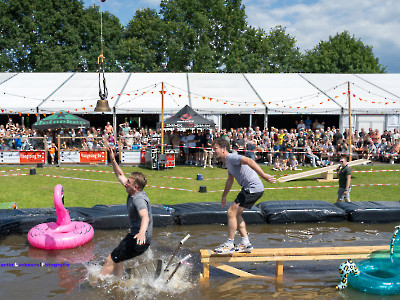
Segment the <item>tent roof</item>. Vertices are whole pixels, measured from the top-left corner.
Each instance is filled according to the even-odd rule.
[[[351,106],[353,114],[400,114],[400,74],[302,74],[298,73],[260,74],[192,73],[105,73],[109,105],[118,113],[138,114],[143,113],[161,114],[161,84],[164,83],[164,114],[171,114],[188,105],[201,114],[264,114],[268,107],[268,114],[337,114],[346,113],[348,109],[348,92],[347,82],[350,82]],[[99,96],[99,73],[0,73],[0,113],[48,113],[63,110],[75,113],[93,113]]]
[[[169,129],[169,128],[176,129],[194,129],[215,128],[215,124],[214,121],[205,118],[200,115],[196,112],[188,105],[186,105],[174,115],[164,121],[164,128]]]

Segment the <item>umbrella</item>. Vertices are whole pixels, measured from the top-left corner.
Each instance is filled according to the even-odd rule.
[[[42,130],[51,129],[74,128],[82,128],[80,127],[86,128],[90,127],[90,122],[84,119],[74,115],[62,110],[62,111],[56,113],[44,119],[35,122],[32,126],[33,129]]]

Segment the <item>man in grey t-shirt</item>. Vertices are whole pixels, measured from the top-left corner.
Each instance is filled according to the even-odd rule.
[[[102,275],[112,274],[118,276],[123,276],[123,261],[133,258],[142,254],[149,248],[152,236],[152,223],[153,225],[151,210],[150,201],[147,195],[143,190],[147,183],[145,175],[139,172],[133,172],[128,179],[125,177],[123,172],[116,162],[114,153],[112,149],[108,148],[110,157],[115,175],[125,188],[128,194],[127,203],[127,207],[130,224],[130,232],[126,236],[107,258],[105,263],[100,273]]]
[[[259,198],[263,195],[264,189],[262,182],[259,177],[271,183],[276,183],[275,177],[266,174],[254,160],[237,154],[229,153],[229,142],[220,138],[213,141],[212,145],[215,157],[225,163],[228,170],[228,175],[221,201],[222,209],[226,204],[226,198],[233,184],[235,179],[242,188],[234,202],[230,206],[227,212],[228,220],[228,240],[215,249],[215,252],[221,254],[227,254],[235,252],[250,252],[253,248],[249,240],[242,214],[245,209],[250,209]],[[240,244],[235,249],[234,240],[236,230],[238,230],[242,237]]]

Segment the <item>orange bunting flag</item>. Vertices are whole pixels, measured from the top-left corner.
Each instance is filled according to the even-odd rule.
[[[135,96],[137,96],[137,93],[135,93]]]
[[[255,107],[257,104],[254,104]]]
[[[372,103],[375,103],[373,100]]]
[[[130,94],[127,94],[127,96],[130,96]]]
[[[13,111],[10,111],[10,113],[13,113]]]
[[[343,96],[344,95],[347,93],[343,92]]]
[[[203,95],[202,99],[204,100],[205,98]]]
[[[210,101],[214,98],[209,98],[210,100]]]
[[[84,110],[85,110],[85,107],[81,108]]]
[[[268,102],[268,104],[271,104],[273,102]]]
[[[27,117],[28,116],[31,114],[27,113]]]
[[[4,109],[1,109],[2,112],[4,112]]]
[[[35,112],[35,116],[38,116],[37,112],[36,114]]]
[[[298,110],[300,107],[297,107]]]
[[[224,102],[224,104],[227,104],[227,102]],[[218,103],[218,100],[217,101]]]
[[[146,94],[146,92],[141,93],[144,94]]]
[[[385,105],[388,105],[389,103],[390,102],[385,102]]]
[[[353,93],[353,97],[356,97],[355,93],[354,95]]]
[[[114,97],[111,97],[112,100]]]
[[[172,95],[174,95],[174,92],[172,92]]]
[[[151,94],[154,94],[154,92],[151,92]]]
[[[44,117],[46,117],[46,115],[47,114],[43,113]]]
[[[18,113],[20,117],[22,115],[19,111]]]
[[[93,105],[90,105],[90,107],[93,107]]]
[[[67,112],[70,113],[69,109]]]
[[[119,96],[120,96],[120,94],[116,94]]]
[[[320,104],[323,104],[323,102],[320,102]]]
[[[74,110],[77,111],[77,109]]]
[[[183,95],[178,95],[180,97]]]
[[[335,98],[338,98],[338,96],[335,96]]]

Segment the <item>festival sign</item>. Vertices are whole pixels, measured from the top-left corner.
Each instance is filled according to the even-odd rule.
[[[45,163],[46,158],[45,151],[39,150],[41,151],[20,151],[19,155],[20,161],[20,163],[28,163],[26,164],[35,163]]]
[[[80,162],[83,163],[105,163],[106,155],[105,156],[105,151],[80,151]]]

